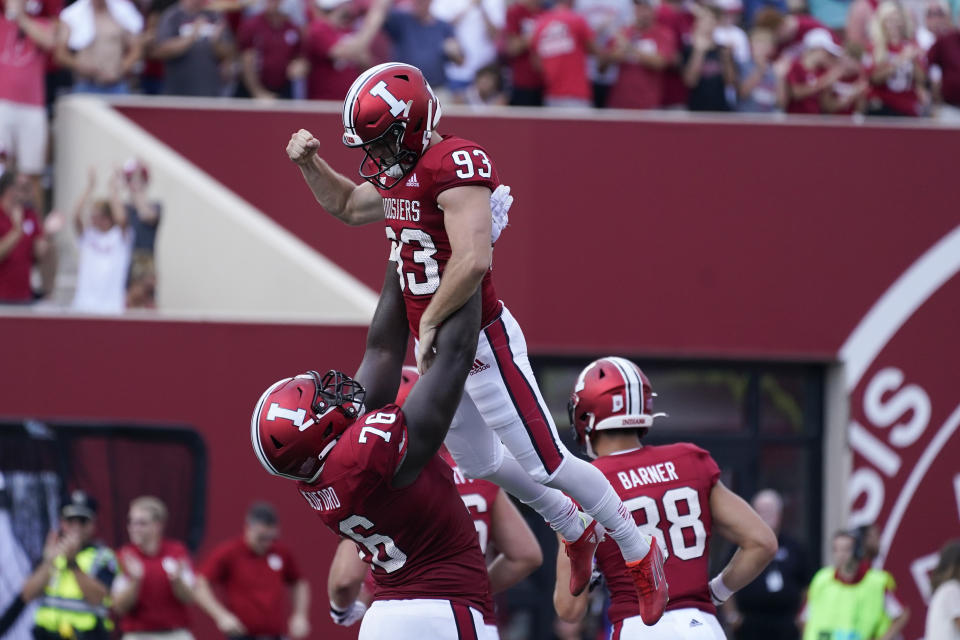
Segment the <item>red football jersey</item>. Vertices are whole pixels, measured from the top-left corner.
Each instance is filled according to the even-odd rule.
[[[709,543],[712,523],[709,496],[720,475],[719,467],[707,451],[688,443],[678,443],[664,446],[645,446],[639,449],[598,458],[594,463],[606,476],[643,532],[655,538],[664,550],[665,562],[664,568],[669,587],[668,610],[693,607],[715,615],[708,589]],[[611,597],[609,616],[614,623],[637,614],[639,604],[633,581],[627,573],[624,560],[616,543],[608,536],[597,549],[596,561],[607,582]]]
[[[470,518],[455,488],[452,469],[437,456],[430,461],[411,485],[395,490],[391,485],[394,474],[406,450],[407,430],[403,411],[394,404],[364,415],[346,430],[327,458],[320,476],[314,483],[298,483],[298,489],[313,509],[317,510],[325,525],[337,534],[355,542],[365,562],[371,565],[376,585],[375,600],[395,600],[429,598],[446,600],[476,608],[489,623],[494,620],[489,578]]]
[[[484,186],[493,191],[500,183],[496,170],[487,152],[477,144],[455,136],[447,136],[426,151],[406,179],[389,190],[378,189],[382,197],[386,224],[386,234],[391,246],[391,259],[398,259],[398,272],[411,331],[418,338],[421,316],[438,288],[442,274],[451,256],[451,248],[444,224],[443,212],[438,206],[437,197],[449,188],[472,185]],[[483,302],[481,327],[495,320],[500,310],[500,304],[493,286],[491,271],[488,271],[481,283]]]
[[[492,526],[492,508],[500,490],[499,486],[491,482],[483,480],[466,478],[448,452],[444,447],[441,451],[441,457],[451,467],[456,488],[473,521],[477,534],[481,550],[485,555],[488,546],[489,536]]]

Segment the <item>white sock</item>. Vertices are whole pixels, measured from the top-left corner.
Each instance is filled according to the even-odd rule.
[[[530,477],[513,456],[508,454],[504,456],[503,463],[497,471],[483,478],[496,484],[525,504],[532,508],[558,533],[567,541],[576,541],[584,531],[585,524],[572,500],[560,491],[540,484]]]
[[[594,518],[606,529],[606,533],[617,543],[626,562],[630,563],[641,559],[646,556],[650,548],[650,541],[647,536],[643,535],[602,472],[591,464],[573,456],[569,456],[550,486],[560,489],[568,494],[582,506],[583,510]]]

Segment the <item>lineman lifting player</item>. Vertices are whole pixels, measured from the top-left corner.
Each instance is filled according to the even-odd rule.
[[[316,153],[321,143],[303,128],[291,136],[287,149],[322,208],[351,226],[386,220],[386,233],[397,272],[396,286],[402,293],[410,329],[417,339],[417,364],[423,372],[442,351],[436,343],[437,328],[480,287],[482,315],[475,358],[487,366],[471,373],[445,443],[457,464],[468,477],[491,480],[534,509],[563,537],[571,563],[570,592],[579,595],[589,582],[593,553],[604,531],[617,543],[639,597],[640,616],[651,625],[662,615],[667,599],[667,585],[654,577],[662,571],[662,552],[637,527],[603,473],[566,451],[540,393],[528,360],[524,336],[517,322],[496,296],[491,275],[491,195],[501,183],[487,150],[463,138],[441,135],[436,129],[441,117],[440,103],[418,69],[406,64],[388,63],[366,70],[352,85],[343,106],[344,144],[365,151],[359,172],[364,181],[359,185],[335,171]],[[592,518],[585,517],[562,491],[572,497]],[[399,363],[391,375],[399,379]]]

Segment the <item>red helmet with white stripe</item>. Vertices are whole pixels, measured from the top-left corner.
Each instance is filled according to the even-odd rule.
[[[366,153],[360,167],[360,176],[378,187],[386,189],[392,188],[411,171],[427,147],[441,116],[440,102],[419,69],[411,65],[391,62],[373,67],[360,75],[351,86],[343,105],[344,145],[353,148],[362,148]]]
[[[251,418],[251,438],[254,451],[262,465],[271,474],[295,480],[313,482],[319,476],[326,458],[342,434],[357,418],[361,410],[365,392],[359,383],[338,371],[331,370],[322,377],[315,371],[278,381],[269,387],[259,399]]]
[[[418,381],[420,376],[416,368],[411,366],[403,366],[401,373],[401,381],[398,390],[395,404],[402,406],[416,382]]]
[[[654,418],[667,415],[663,413],[653,413],[653,399],[655,395],[648,379],[638,366],[625,358],[607,357],[592,362],[579,375],[568,406],[569,416],[577,441],[591,457],[595,457],[588,436],[595,431],[614,429],[646,429],[653,425]]]

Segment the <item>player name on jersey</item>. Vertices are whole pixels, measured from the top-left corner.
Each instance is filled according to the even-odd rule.
[[[390,197],[383,197],[383,208],[386,219],[404,220],[416,222],[420,221],[420,214],[421,208],[419,200],[411,200],[402,198]]]
[[[333,487],[327,487],[312,491],[305,491],[301,490],[301,493],[313,509],[320,511],[331,511],[341,507],[341,503]]]
[[[668,482],[672,480],[679,480],[674,464],[671,462],[665,462],[654,465],[637,467],[628,471],[621,471],[616,474],[624,489],[628,490],[638,486]]]

